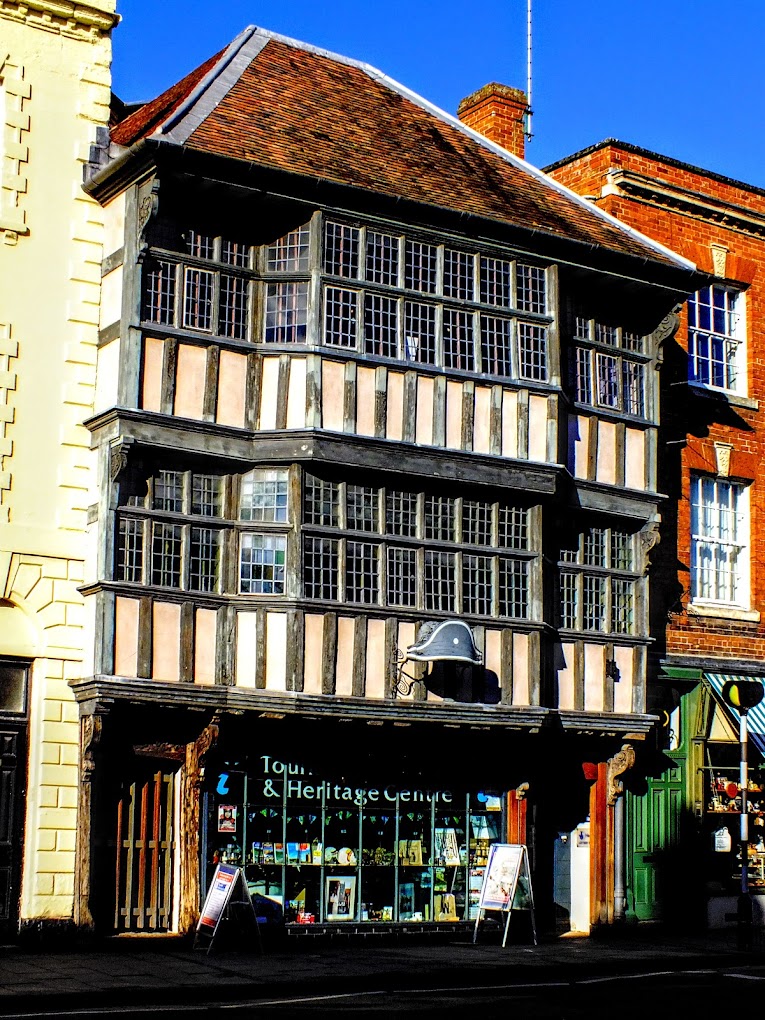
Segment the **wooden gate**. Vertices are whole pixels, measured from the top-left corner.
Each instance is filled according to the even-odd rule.
[[[175,773],[160,770],[148,770],[132,782],[126,781],[118,804],[116,842],[117,846],[115,912],[114,926],[117,932],[161,932],[170,930],[172,921],[173,858],[175,849],[173,815]]]

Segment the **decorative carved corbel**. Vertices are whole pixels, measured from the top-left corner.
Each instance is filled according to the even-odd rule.
[[[130,452],[135,443],[134,439],[127,437],[122,437],[109,446],[109,473],[111,482],[114,483],[121,481],[126,473],[130,465]]]
[[[607,799],[610,806],[614,805],[619,796],[623,794],[624,790],[623,783],[617,778],[634,766],[635,758],[635,752],[632,744],[624,744],[619,752],[608,761],[607,780]]]
[[[665,342],[676,334],[680,324],[680,317],[681,305],[676,305],[674,309],[665,316],[653,332],[652,337],[655,349],[658,351]]]
[[[146,229],[151,221],[157,214],[159,206],[159,190],[160,184],[159,179],[155,177],[140,186],[138,196],[137,231],[139,252],[141,256],[147,247],[145,236]]]
[[[517,800],[524,800],[528,794],[530,786],[528,782],[520,784],[515,791]]]
[[[109,712],[109,706],[101,703],[96,703],[91,711],[81,716],[80,737],[80,774],[83,784],[91,784],[96,765],[95,758],[102,736],[104,718]]]
[[[641,567],[643,572],[648,569],[651,551],[661,542],[661,534],[660,530],[661,520],[660,515],[656,514],[654,518],[646,523],[639,533],[642,562]]]

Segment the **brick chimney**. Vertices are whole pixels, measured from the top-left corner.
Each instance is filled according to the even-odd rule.
[[[465,98],[460,102],[457,113],[459,119],[467,126],[475,130],[520,158],[524,158],[525,144],[524,126],[525,115],[528,111],[527,95],[522,90],[496,83],[490,83]]]

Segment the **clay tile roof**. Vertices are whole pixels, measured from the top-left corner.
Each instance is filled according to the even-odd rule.
[[[691,268],[691,264],[601,212],[536,169],[488,141],[373,68],[252,27],[223,50],[162,95],[124,120],[112,133],[112,141],[125,146],[152,134],[197,150],[391,196],[464,212],[650,260]]]

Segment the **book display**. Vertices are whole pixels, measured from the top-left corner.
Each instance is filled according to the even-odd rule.
[[[245,774],[242,802],[236,805],[227,793],[225,821],[234,820],[235,828],[219,836],[220,806],[212,795],[208,799],[208,866],[233,863],[243,866],[250,893],[274,899],[283,908],[286,921],[299,924],[358,922],[442,923],[473,919],[490,848],[504,833],[502,798],[495,794],[387,788],[364,788],[319,781],[301,769],[264,756],[262,771]]]

